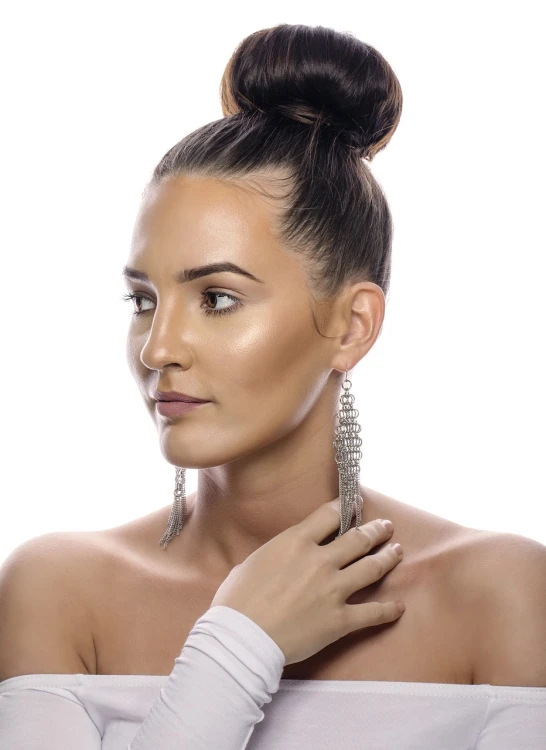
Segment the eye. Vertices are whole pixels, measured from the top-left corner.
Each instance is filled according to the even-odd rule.
[[[152,301],[142,295],[130,293],[122,295],[121,300],[132,300],[134,301],[139,300],[145,300]],[[140,315],[144,312],[148,311],[135,309],[131,313],[135,315]]]
[[[224,308],[216,309],[204,308],[205,315],[218,315],[227,314],[233,312],[241,306],[242,304],[239,299],[231,295],[221,292],[207,291],[200,294],[205,299],[212,297],[224,297],[235,302],[236,304]]]
[[[202,306],[206,315],[221,315],[233,312],[244,304],[239,299],[232,295],[222,292],[207,291],[201,293],[202,298],[207,299],[211,297],[224,297],[235,302],[232,306],[216,309],[212,309]],[[122,300],[131,300],[135,302],[138,300],[145,300],[151,303],[151,300],[145,296],[140,294],[131,293],[122,295]],[[136,309],[131,313],[138,316],[150,311]]]

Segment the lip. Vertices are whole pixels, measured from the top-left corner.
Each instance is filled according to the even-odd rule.
[[[154,400],[161,402],[171,402],[202,403],[208,403],[209,401],[193,397],[179,392],[171,391],[162,391],[156,390],[153,394]]]
[[[189,402],[177,400],[175,401],[156,401],[156,409],[159,414],[166,417],[176,417],[181,416],[190,411],[192,411],[210,402]]]

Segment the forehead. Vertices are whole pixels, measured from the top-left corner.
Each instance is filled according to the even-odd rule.
[[[307,274],[304,257],[286,248],[275,236],[275,219],[282,207],[285,187],[279,187],[271,180],[264,183],[254,180],[239,184],[217,179],[192,176],[180,176],[148,188],[144,195],[134,227],[128,265],[152,274],[157,278],[172,278],[182,269],[226,261],[240,266],[275,288],[282,288],[287,294],[298,293],[302,285],[307,286]]]
[[[273,206],[254,192],[240,185],[216,179],[192,176],[182,176],[169,179],[159,185],[149,187],[144,195],[135,224],[132,242],[132,251],[137,254],[147,248],[167,249],[172,245],[189,252],[191,248],[211,252],[215,250],[239,252],[246,249],[255,253],[261,248],[281,251],[273,233],[275,210]]]

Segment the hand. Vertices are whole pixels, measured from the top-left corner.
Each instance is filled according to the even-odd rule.
[[[391,537],[392,533],[377,519],[350,530],[322,547],[320,542],[340,528],[339,498],[320,507],[301,522],[283,531],[247,557],[243,563],[234,567],[217,591],[211,605],[225,605],[241,612],[258,624],[278,645],[285,655],[286,665],[304,660],[352,631],[396,620],[402,614],[395,601],[347,604],[346,600],[355,592],[376,582],[397,565],[401,558],[390,544],[374,554],[369,554],[371,550]]]

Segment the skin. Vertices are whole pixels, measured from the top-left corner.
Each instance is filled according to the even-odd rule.
[[[173,502],[144,517],[94,535],[89,553],[95,562],[86,607],[92,633],[80,627],[76,648],[88,670],[97,674],[168,674],[195,620],[207,610],[217,589],[232,569],[263,544],[339,494],[333,440],[342,378],[370,351],[382,328],[386,302],[380,287],[365,280],[345,287],[319,320],[320,336],[313,322],[307,269],[301,257],[279,244],[274,233],[277,205],[242,184],[186,175],[147,190],[137,217],[127,264],[148,274],[149,281],[128,280],[128,290],[148,298],[136,301],[143,314],[132,318],[127,339],[127,360],[159,435],[162,454],[171,465],[199,469],[197,491],[188,497],[185,527],[164,551],[158,547]],[[546,685],[545,661],[536,657],[546,636],[543,585],[546,575],[546,547],[523,537],[467,528],[362,486],[362,524],[380,517],[393,520],[395,532],[389,541],[402,543],[405,558],[381,580],[349,597],[347,603],[402,599],[407,609],[397,622],[351,633],[304,662],[287,666],[282,677],[300,679],[341,679],[536,686]],[[177,390],[212,402],[171,420],[156,413],[153,390]],[[228,260],[244,268],[264,283],[225,271],[181,284],[172,277],[182,269]],[[237,301],[203,292],[234,295],[243,305],[225,316],[207,316],[203,310],[233,307]]]
[[[316,311],[319,334],[313,322],[308,272],[302,257],[282,246],[273,234],[279,205],[245,185],[186,175],[147,190],[136,219],[127,266],[147,273],[148,281],[127,279],[128,291],[142,296],[128,303],[143,313],[132,317],[127,340],[127,361],[157,430],[164,459],[173,465],[199,469],[197,491],[186,499],[188,510],[182,534],[171,541],[166,553],[157,543],[166,526],[171,504],[150,515],[109,531],[106,536],[115,541],[117,575],[126,570],[122,611],[112,611],[110,621],[97,621],[93,640],[99,653],[93,666],[107,673],[166,673],[183,634],[208,607],[218,587],[232,569],[263,544],[339,494],[339,477],[333,442],[342,380],[371,349],[381,330],[385,312],[385,295],[379,286],[366,280],[346,286],[332,302]],[[307,661],[285,667],[284,677],[342,679],[371,678],[470,683],[472,674],[466,651],[462,659],[456,632],[440,627],[441,644],[431,636],[438,619],[447,617],[438,577],[453,567],[461,526],[396,501],[362,486],[362,524],[377,518],[390,518],[396,526],[390,542],[401,541],[405,551],[404,561],[381,582],[354,594],[348,602],[399,598],[414,605],[414,615],[408,614],[401,639],[390,625],[341,639]],[[172,420],[157,413],[152,394],[155,389],[180,391],[212,402]],[[233,273],[218,273],[181,284],[173,278],[182,269],[228,260],[258,277],[263,284]],[[135,622],[142,622],[143,600],[150,611],[163,612],[160,621],[177,624],[170,634],[154,621],[151,631],[135,635]],[[146,592],[141,581],[134,587],[133,552],[145,562],[155,584]],[[428,648],[443,649],[445,658],[408,659],[418,638],[426,639]],[[129,620],[120,630],[130,628],[144,648],[121,646],[117,634],[129,611]],[[103,611],[104,583],[99,583],[94,611]],[[228,307],[236,311],[223,315],[206,315],[204,310]],[[157,592],[174,579],[175,587],[160,600]],[[160,627],[162,648],[156,655],[151,649]],[[127,607],[127,592],[134,589],[133,610]],[[107,597],[109,603],[120,598],[112,588]],[[241,307],[221,293],[240,299]],[[387,642],[380,634],[393,631]]]
[[[143,200],[135,225],[128,265],[148,273],[150,282],[128,280],[129,291],[142,293],[149,299],[137,301],[138,309],[147,311],[133,318],[128,335],[127,352],[129,366],[158,431],[162,453],[170,464],[199,469],[198,488],[184,549],[173,540],[168,549],[173,561],[183,554],[185,564],[221,576],[278,533],[302,520],[321,504],[338,496],[338,472],[334,457],[334,415],[338,408],[341,383],[346,369],[350,372],[372,347],[380,331],[386,309],[382,288],[366,280],[348,287],[333,304],[322,337],[313,324],[306,271],[299,256],[279,245],[273,233],[274,207],[246,187],[205,178],[182,177],[152,188]],[[213,401],[175,420],[157,414],[151,394],[155,390],[176,390]],[[171,278],[178,270],[229,259],[263,280],[262,284],[233,273],[218,273],[180,285]],[[207,289],[234,295],[244,304],[229,315],[207,316],[203,310],[235,306],[227,297],[200,297]],[[373,518],[364,506],[362,523]]]
[[[363,281],[345,288],[320,322],[321,337],[312,321],[306,269],[300,257],[280,246],[273,233],[277,207],[246,186],[187,176],[148,190],[137,217],[128,264],[148,274],[149,281],[128,281],[129,290],[142,296],[137,308],[147,311],[131,320],[127,342],[128,362],[159,435],[162,453],[170,464],[199,469],[197,491],[187,498],[188,513],[182,532],[163,551],[157,544],[167,525],[172,501],[148,515],[102,531],[47,534],[23,544],[0,574],[0,590],[6,601],[0,612],[0,680],[23,674],[113,674],[168,675],[195,621],[205,612],[230,570],[263,544],[338,495],[338,472],[332,444],[341,380],[371,349],[380,331],[385,311],[384,293],[375,284]],[[354,631],[306,660],[285,667],[283,678],[397,681],[546,687],[546,596],[546,546],[518,535],[470,529],[362,486],[362,524],[380,517],[392,520],[395,530],[389,541],[403,544],[404,559],[376,583],[353,593],[346,603],[402,599],[407,609],[394,623]],[[152,396],[153,389],[182,391],[212,402],[171,421],[157,413]],[[238,264],[261,279],[263,284],[226,272],[180,284],[171,277],[181,269],[225,260]],[[201,298],[202,291],[232,294],[244,305],[226,316],[206,316],[204,310],[236,304],[224,296]]]

